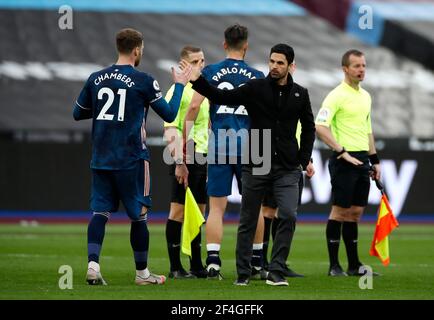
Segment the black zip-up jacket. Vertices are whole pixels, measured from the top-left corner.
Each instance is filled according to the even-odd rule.
[[[277,161],[286,168],[291,170],[301,165],[305,170],[311,157],[315,135],[315,125],[308,92],[306,89],[294,82],[289,73],[287,85],[281,86],[269,75],[264,79],[254,79],[249,81],[242,86],[231,90],[222,90],[212,86],[201,76],[196,81],[192,81],[194,90],[205,96],[215,104],[245,105],[251,120],[251,129],[271,129],[271,157],[273,164]],[[302,128],[299,149],[296,137],[297,124],[300,119]],[[262,141],[260,140],[259,150],[263,150]]]

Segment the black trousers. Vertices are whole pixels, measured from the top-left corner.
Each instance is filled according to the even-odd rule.
[[[238,276],[251,276],[251,267],[250,263],[252,254],[252,247],[262,200],[267,187],[272,187],[279,212],[279,217],[280,221],[273,244],[273,248],[269,265],[269,271],[276,272],[283,272],[286,267],[286,262],[290,249],[295,228],[298,204],[299,192],[299,183],[302,173],[301,169],[297,168],[289,170],[278,164],[273,164],[270,171],[267,175],[252,175],[252,168],[245,166],[243,167],[242,180],[243,187],[240,220],[237,234],[236,257],[236,264]]]

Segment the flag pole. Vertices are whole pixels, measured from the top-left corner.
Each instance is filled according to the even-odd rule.
[[[375,182],[377,187],[380,191],[383,196],[384,194],[384,186],[381,181],[380,181],[376,179],[374,179]]]
[[[380,206],[377,213],[377,220],[374,233],[374,237],[371,245],[370,254],[372,256],[376,256],[380,259],[384,266],[388,265],[390,261],[389,254],[388,239],[388,235],[399,225],[390,207],[385,191],[384,185],[379,180],[375,179],[375,175],[372,175],[377,187],[381,193],[381,197]],[[376,173],[373,167],[371,167],[372,174]]]

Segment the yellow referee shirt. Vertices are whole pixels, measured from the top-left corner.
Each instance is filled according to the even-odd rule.
[[[337,142],[348,151],[369,151],[369,136],[372,132],[371,123],[371,98],[369,93],[359,86],[359,91],[353,88],[345,82],[343,82],[330,92],[324,100],[316,118],[315,124],[330,127],[333,135]]]
[[[206,98],[202,103],[196,120],[192,129],[189,134],[189,138],[193,138],[196,144],[195,151],[199,153],[207,154],[208,144],[208,135],[209,113],[209,104]],[[181,138],[183,129],[184,121],[190,103],[193,95],[195,91],[192,88],[192,84],[188,83],[184,88],[178,113],[174,121],[170,123],[164,122],[164,127],[176,127],[179,135]],[[165,99],[169,102],[173,94],[174,88],[173,84],[167,93]]]

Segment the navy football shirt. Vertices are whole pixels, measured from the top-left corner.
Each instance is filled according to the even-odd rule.
[[[158,82],[151,76],[137,70],[132,65],[113,65],[90,75],[76,102],[74,112],[74,118],[78,120],[93,118],[92,133],[92,153],[91,168],[96,169],[123,170],[133,168],[138,159],[149,160],[149,153],[146,144],[146,118],[150,106],[166,121],[172,121],[178,111],[180,99],[184,86],[176,83],[174,96],[169,104],[163,99]]]
[[[242,144],[241,134],[237,136],[236,145],[234,140],[230,143],[229,134],[224,135],[226,131],[232,129],[236,134],[241,129],[250,129],[250,122],[247,111],[243,105],[218,105],[210,101],[210,112],[211,128],[215,139],[209,139],[209,152],[215,150],[215,155],[241,156]],[[220,62],[207,66],[203,69],[202,74],[207,81],[212,85],[221,89],[225,89],[230,90],[240,86],[252,79],[264,78],[264,74],[248,65],[242,60],[228,58]]]

